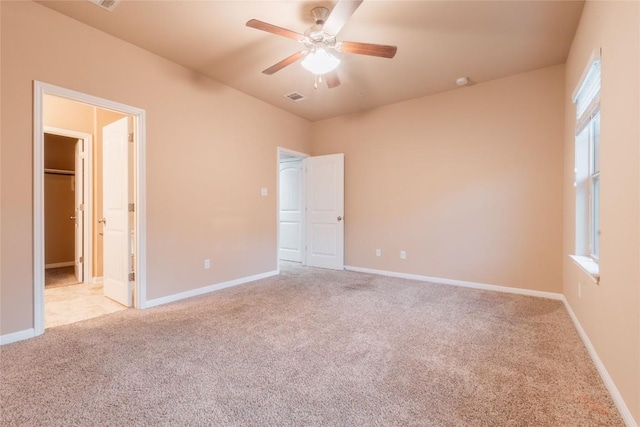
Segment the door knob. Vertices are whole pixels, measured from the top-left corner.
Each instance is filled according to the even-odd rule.
[[[343,220],[342,219],[342,216],[338,216],[337,219],[339,221]]]
[[[76,218],[77,217],[73,215],[68,218],[71,220],[75,220]]]

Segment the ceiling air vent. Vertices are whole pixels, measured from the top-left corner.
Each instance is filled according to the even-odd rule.
[[[294,92],[284,95],[287,98],[294,102],[299,102],[306,99],[306,97],[301,94],[296,92]]]
[[[90,2],[95,4],[106,10],[111,11],[118,5],[121,0],[89,0]]]

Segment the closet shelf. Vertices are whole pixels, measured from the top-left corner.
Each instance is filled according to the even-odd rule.
[[[75,175],[75,171],[69,170],[65,170],[55,169],[45,168],[44,170],[45,174],[65,175],[69,175],[73,176]]]

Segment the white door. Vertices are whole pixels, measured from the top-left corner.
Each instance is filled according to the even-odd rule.
[[[280,163],[279,182],[279,222],[280,236],[279,259],[289,261],[302,262],[302,213],[303,208],[302,191],[302,160],[288,161]]]
[[[344,154],[321,156],[305,158],[302,163],[305,169],[307,206],[306,217],[306,237],[307,241],[306,262],[308,266],[320,267],[340,270],[344,269]]]
[[[75,243],[74,266],[76,280],[79,282],[84,282],[83,274],[84,250],[83,240],[84,220],[84,185],[84,140],[78,139],[75,145],[75,171],[74,182],[75,204],[74,216],[75,226]]]
[[[104,127],[102,155],[103,167],[103,259],[104,295],[128,307],[132,306],[132,292],[131,283],[128,276],[131,269],[128,202],[129,198],[128,173],[128,141],[129,131],[128,118],[125,117]]]

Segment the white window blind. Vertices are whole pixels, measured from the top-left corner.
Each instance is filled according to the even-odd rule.
[[[588,120],[593,109],[599,102],[601,82],[601,61],[598,59],[593,62],[590,68],[578,90],[574,101],[576,105],[576,113],[578,128],[579,130],[587,119]]]

